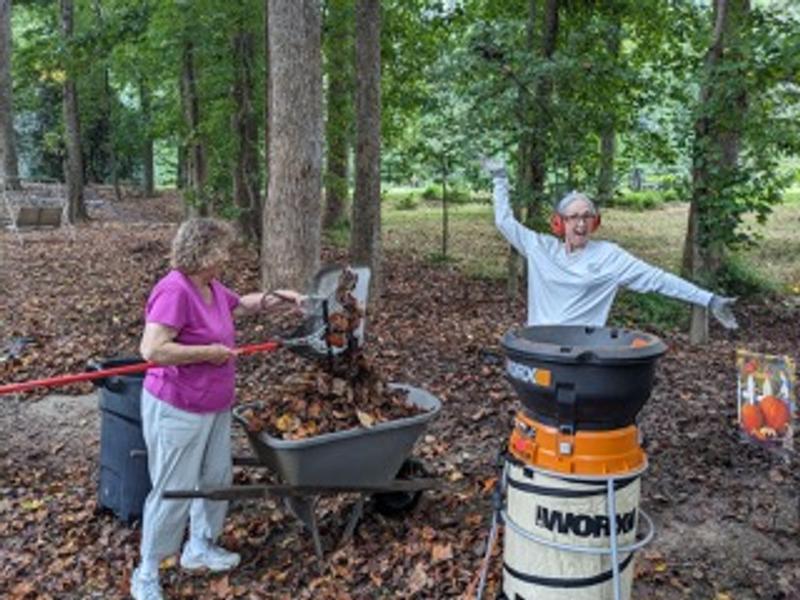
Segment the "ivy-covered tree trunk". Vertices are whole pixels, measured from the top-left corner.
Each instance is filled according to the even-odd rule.
[[[728,188],[734,183],[738,163],[741,128],[747,109],[747,94],[743,84],[744,78],[736,69],[740,32],[749,11],[749,0],[714,0],[714,24],[711,42],[706,54],[704,82],[700,91],[694,130],[692,177],[692,194],[683,260],[684,272],[693,279],[706,286],[713,285],[724,260],[724,246],[718,234],[721,228],[733,226],[725,219]],[[708,342],[708,316],[705,308],[694,306],[692,312],[690,343],[699,344]]]
[[[376,301],[381,291],[381,264],[382,256],[381,233],[380,145],[381,137],[381,100],[380,77],[381,72],[380,41],[380,0],[356,0],[356,165],[355,192],[353,204],[350,252],[353,262],[367,265],[372,269],[371,298]]]
[[[258,153],[258,127],[254,97],[254,69],[255,51],[253,34],[241,29],[233,38],[233,55],[235,74],[233,92],[235,111],[232,120],[232,127],[236,143],[236,153],[233,179],[235,203],[239,210],[238,227],[246,239],[256,242],[260,241],[262,221],[260,193],[260,179]]]
[[[348,154],[351,138],[353,76],[352,51],[353,0],[330,0],[327,6],[327,16],[324,42],[328,85],[327,92],[327,116],[326,125],[327,161],[325,177],[325,206],[323,214],[323,228],[330,229],[340,224],[345,220],[348,197]]]
[[[63,111],[64,117],[66,154],[65,175],[69,208],[68,213],[71,222],[88,219],[84,198],[84,180],[77,87],[72,69],[68,67],[66,79],[63,84]],[[62,35],[68,49],[73,36],[74,20],[74,11],[73,0],[61,0],[61,19]]]
[[[16,151],[15,134],[13,124],[13,92],[11,70],[12,35],[11,28],[11,0],[0,0],[0,183],[11,189],[21,189],[18,170],[18,160]]]
[[[322,129],[321,21],[319,3],[315,0],[269,0],[269,53],[270,105],[267,110],[269,117],[269,186],[265,204],[261,261],[262,282],[265,290],[288,286],[303,290],[319,267],[321,217]]]
[[[206,216],[210,213],[205,188],[207,177],[207,164],[205,144],[200,129],[200,113],[194,59],[194,42],[187,38],[183,43],[181,74],[181,94],[185,124],[188,131],[186,140],[185,169],[184,173],[186,185],[184,192],[186,203],[187,214]]]
[[[152,130],[152,112],[150,92],[147,82],[140,80],[139,87],[140,106],[142,117],[142,124],[144,131],[144,139],[142,147],[143,181],[142,183],[143,191],[146,197],[151,197],[155,196],[154,142]]]

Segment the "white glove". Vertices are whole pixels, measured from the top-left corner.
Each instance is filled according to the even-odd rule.
[[[739,327],[732,309],[733,304],[736,302],[736,298],[729,298],[716,295],[713,295],[709,307],[711,313],[724,328],[733,330]]]
[[[490,174],[492,178],[501,177],[506,177],[506,173],[505,162],[499,158],[489,158],[485,156],[481,156],[480,161],[482,168]]]

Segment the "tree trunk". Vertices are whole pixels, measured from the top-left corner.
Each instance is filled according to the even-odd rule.
[[[616,149],[616,130],[613,122],[607,122],[603,127],[601,134],[600,145],[600,161],[598,177],[598,193],[597,197],[599,205],[603,206],[609,203],[613,198],[615,191],[615,172],[614,168]]]
[[[269,187],[265,205],[261,259],[262,284],[266,290],[285,286],[301,289],[306,288],[319,265],[321,213],[322,111],[321,42],[320,9],[317,0],[269,0],[269,72],[271,95],[269,109]]]
[[[232,127],[237,144],[233,178],[235,203],[239,210],[238,226],[242,235],[252,242],[260,241],[262,215],[261,211],[259,161],[258,156],[258,128],[254,100],[253,65],[255,58],[254,35],[241,29],[233,38],[233,55],[235,75],[233,91],[235,110],[232,120]]]
[[[265,150],[264,173],[265,181],[267,185],[270,179],[269,163],[270,149],[271,145],[270,140],[270,119],[272,96],[271,91],[270,64],[269,31],[269,0],[264,0],[264,40],[264,94],[263,121]],[[263,220],[267,217],[263,212],[263,202],[262,204],[262,222],[261,229],[263,237]]]
[[[747,96],[742,82],[744,78],[731,67],[737,60],[735,48],[740,29],[749,11],[749,0],[715,0],[713,34],[705,59],[705,80],[700,90],[692,153],[692,193],[686,239],[684,246],[683,266],[685,274],[704,285],[712,285],[724,259],[724,248],[714,238],[713,232],[718,227],[719,209],[713,206],[716,199],[722,197],[737,167],[741,134],[741,125],[744,121],[747,108]],[[700,344],[708,342],[708,316],[705,308],[694,305],[690,330],[690,343]]]
[[[531,149],[531,203],[526,220],[527,225],[540,230],[545,224],[545,214],[548,210],[545,186],[547,175],[547,155],[549,150],[547,141],[551,125],[551,98],[553,90],[553,82],[550,76],[545,75],[539,77],[536,87],[535,112],[535,121]],[[555,51],[559,26],[559,0],[545,0],[540,49],[540,61],[545,62],[550,61]]]
[[[11,0],[0,0],[0,184],[4,184],[7,189],[21,189],[18,170],[18,160],[16,150],[15,134],[13,124],[13,89],[11,73],[12,34],[11,27]]]
[[[352,33],[353,0],[331,0],[328,4],[328,17],[325,30],[326,70],[328,82],[327,95],[327,116],[326,125],[327,159],[325,179],[325,207],[323,215],[323,229],[331,229],[345,221],[348,196],[348,153],[351,135],[353,75],[352,54],[353,50]]]
[[[524,221],[520,207],[525,204],[532,205],[531,194],[533,185],[532,178],[533,133],[530,125],[531,109],[531,98],[529,90],[522,85],[518,85],[517,92],[517,108],[522,124],[522,129],[517,150],[518,162],[518,167],[515,190],[513,194],[512,210],[517,220]],[[509,299],[513,300],[519,293],[521,273],[523,263],[519,254],[509,243],[506,267],[506,292]],[[528,15],[526,25],[526,40],[525,49],[533,58],[536,36],[536,14],[537,0],[528,0]]]
[[[188,214],[205,216],[209,214],[208,200],[206,197],[205,186],[207,178],[207,164],[205,144],[200,132],[200,122],[199,99],[197,91],[194,61],[194,45],[191,40],[185,39],[183,45],[181,80],[181,94],[183,106],[184,118],[188,132],[186,145],[185,166],[186,187],[184,193]]]
[[[144,80],[140,80],[139,87],[140,102],[144,132],[144,141],[142,149],[143,173],[143,192],[147,198],[155,196],[154,142],[152,132],[152,110],[150,98],[150,94],[147,84]]]
[[[81,150],[81,143],[78,96],[73,70],[70,65],[67,69],[67,76],[63,85],[63,107],[65,130],[66,156],[65,175],[69,209],[67,213],[71,222],[88,219],[83,192],[83,160]],[[73,33],[74,12],[73,0],[61,0],[61,17],[62,33],[65,44],[69,49]]]
[[[380,171],[381,109],[380,0],[356,0],[356,171],[350,252],[354,262],[368,265],[372,271],[371,286],[373,299],[377,300],[381,290],[381,206]]]
[[[613,198],[616,186],[615,179],[616,132],[614,113],[610,111],[605,117],[600,134],[600,160],[598,176],[598,190],[597,197],[600,205],[608,204]],[[613,21],[607,35],[606,46],[610,58],[614,65],[618,64],[621,42],[621,22],[622,16],[619,10],[614,10],[617,6],[612,3],[611,8]]]
[[[442,161],[441,169],[442,185],[442,251],[441,249],[442,259],[446,260],[448,256],[449,234],[449,218],[447,188],[448,172],[447,161],[445,157]]]

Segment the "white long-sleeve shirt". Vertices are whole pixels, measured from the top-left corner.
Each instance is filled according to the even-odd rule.
[[[624,287],[639,292],[653,292],[707,307],[714,295],[683,279],[638,259],[614,243],[590,239],[585,248],[568,253],[564,243],[551,235],[540,234],[525,227],[515,219],[509,204],[507,177],[500,175],[494,178],[494,213],[496,225],[507,240],[527,260],[528,286],[527,291],[528,325],[558,324],[604,326],[618,289]]]

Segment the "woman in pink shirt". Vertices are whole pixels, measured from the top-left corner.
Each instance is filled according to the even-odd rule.
[[[148,467],[153,487],[144,506],[140,564],[131,577],[131,594],[137,600],[161,600],[162,594],[158,571],[160,561],[179,550],[188,520],[191,533],[181,555],[180,565],[187,569],[228,570],[238,565],[241,557],[216,545],[227,510],[227,502],[202,500],[162,500],[162,493],[169,489],[189,489],[230,485],[232,478],[230,437],[231,429],[231,408],[235,400],[235,338],[234,317],[287,306],[286,300],[298,306],[303,297],[292,290],[237,295],[218,281],[234,238],[232,228],[222,220],[196,217],[181,224],[172,244],[171,271],[154,286],[146,306],[144,331],[139,349],[145,359],[161,365],[148,371],[144,381],[141,404],[143,433],[148,453]]]

